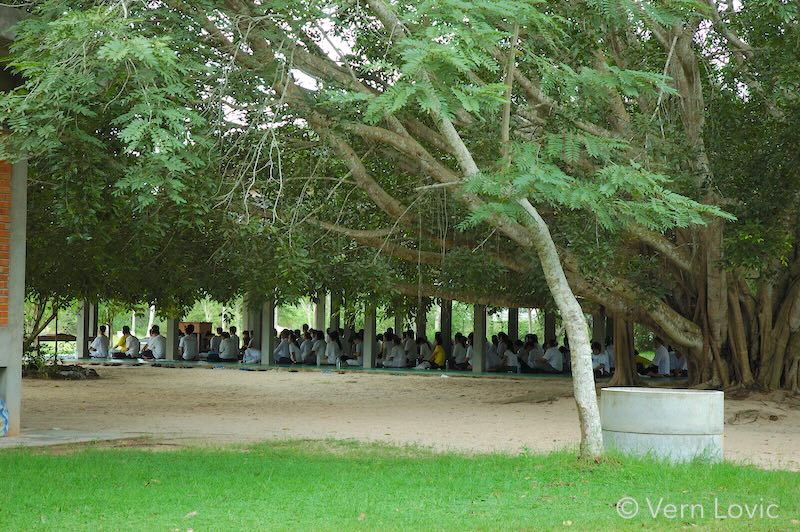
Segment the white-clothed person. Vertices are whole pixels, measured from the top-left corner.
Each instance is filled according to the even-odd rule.
[[[229,361],[234,361],[238,360],[239,350],[237,342],[231,338],[230,334],[226,332],[223,332],[219,348],[218,357],[219,355],[220,360]],[[259,362],[260,360],[260,352],[259,354]]]
[[[403,347],[400,337],[395,335],[391,344],[386,344],[391,346],[388,357],[383,359],[383,366],[389,368],[402,368],[406,367],[406,353]]]
[[[330,365],[335,365],[342,355],[342,351],[341,340],[340,342],[338,331],[332,330],[329,334],[330,340],[327,342],[325,352],[324,362]]]
[[[613,341],[611,337],[606,337],[606,343],[605,352],[608,357],[609,364],[609,368],[613,371],[615,367],[614,346]]]
[[[323,363],[327,348],[327,346],[324,333],[321,331],[315,331],[315,339],[312,345],[311,353],[314,357],[317,367]]]
[[[591,346],[592,348],[592,366],[594,371],[599,373],[602,375],[606,375],[610,373],[610,364],[606,353],[599,342],[592,342]]]
[[[278,364],[292,364],[290,343],[291,342],[290,337],[291,333],[286,329],[281,332],[278,345],[276,347],[273,351],[274,362]]]
[[[559,373],[563,371],[563,355],[559,349],[556,340],[550,340],[548,348],[540,358],[535,360],[534,368],[539,371],[542,371],[548,373]]]
[[[188,361],[197,359],[199,353],[197,337],[194,333],[194,325],[188,324],[185,328],[185,334],[181,338],[179,342],[179,350],[183,359]]]
[[[655,354],[652,362],[652,366],[648,369],[648,373],[652,376],[669,376],[671,373],[669,351],[659,336],[654,339],[655,349]]]
[[[109,339],[106,335],[106,326],[100,324],[98,336],[95,337],[89,349],[90,356],[94,358],[107,358],[109,355]]]

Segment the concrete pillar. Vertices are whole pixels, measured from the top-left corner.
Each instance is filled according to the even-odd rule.
[[[273,333],[275,326],[275,313],[276,303],[274,299],[268,299],[262,304],[261,311],[261,318],[260,325],[261,333],[260,337],[261,357],[261,365],[268,366],[273,363],[273,353],[276,347],[276,339]]]
[[[443,347],[448,357],[451,353],[452,347],[452,310],[453,304],[452,300],[442,300],[440,310],[441,333],[443,341]]]
[[[331,293],[331,300],[330,329],[339,329],[341,324],[340,318],[341,314],[341,295],[337,294]]]
[[[601,308],[592,313],[592,341],[603,344],[606,331],[606,319],[605,314]]]
[[[323,292],[322,293],[318,293],[316,297],[317,301],[315,307],[314,319],[314,323],[313,327],[315,330],[324,331],[326,330],[326,300],[327,294]]]
[[[91,305],[89,301],[83,300],[78,305],[76,324],[76,332],[75,353],[78,359],[88,358],[88,348],[94,337],[90,338],[90,309]]]
[[[519,339],[519,308],[508,308],[508,329],[507,333],[509,337],[512,342]]]
[[[8,436],[16,436],[20,433],[22,347],[24,311],[27,191],[27,163],[23,161],[13,165],[6,162],[0,162],[0,284],[0,365],[0,396],[5,402],[9,415]]]
[[[416,337],[421,337],[419,336],[427,337],[427,306],[429,301],[428,298],[421,298],[418,302],[416,316]]]
[[[374,368],[378,352],[377,339],[376,341],[377,331],[377,316],[376,307],[372,304],[368,303],[365,308],[364,325],[363,352],[363,368]]]
[[[487,315],[487,310],[485,305],[474,305],[473,328],[473,337],[474,341],[473,352],[471,363],[473,368],[473,372],[484,372],[486,367],[485,352],[486,347]]]
[[[551,340],[556,339],[556,326],[555,315],[550,311],[545,311],[544,316],[544,341],[548,342]]]
[[[168,360],[180,360],[180,355],[178,351],[179,336],[178,332],[180,319],[179,317],[172,317],[167,319],[166,326],[166,330],[164,333],[166,340],[166,349],[165,358]]]
[[[91,303],[89,309],[89,335],[92,340],[98,335],[99,311],[99,303]]]

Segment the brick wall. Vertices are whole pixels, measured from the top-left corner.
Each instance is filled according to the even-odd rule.
[[[11,213],[11,197],[12,165],[5,161],[0,161],[0,326],[8,326],[9,285],[10,232]]]

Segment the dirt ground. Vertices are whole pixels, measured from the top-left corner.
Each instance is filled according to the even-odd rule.
[[[577,447],[579,441],[578,420],[568,378],[443,378],[439,374],[409,375],[272,371],[252,372],[228,369],[139,367],[99,367],[100,381],[23,381],[23,431],[61,430],[120,433],[131,436],[148,435],[160,442],[225,443],[271,439],[318,438],[350,439],[424,445],[439,450],[519,452],[522,448],[537,452]],[[751,396],[745,399],[726,398],[725,457],[730,460],[751,463],[764,467],[800,470],[800,401],[776,396]]]

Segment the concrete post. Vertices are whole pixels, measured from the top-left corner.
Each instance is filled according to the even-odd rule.
[[[76,324],[76,332],[75,353],[78,359],[88,358],[88,348],[91,341],[90,336],[90,302],[83,300],[78,305]]]
[[[339,329],[341,323],[340,319],[341,311],[341,295],[337,294],[331,293],[331,300],[330,329]]]
[[[452,345],[452,310],[453,304],[452,300],[442,300],[441,302],[440,311],[441,333],[443,341],[443,347],[448,357],[451,353]]]
[[[261,366],[270,366],[273,362],[273,353],[276,347],[276,339],[273,333],[275,326],[275,313],[276,303],[274,299],[268,299],[262,304],[261,311],[261,320],[260,324],[261,334],[260,339],[261,353],[262,351],[261,362]]]
[[[549,311],[545,311],[544,316],[544,341],[547,342],[556,339],[556,324],[555,317],[553,313]]]
[[[168,360],[180,360],[180,355],[178,351],[179,336],[178,332],[179,328],[178,325],[180,321],[180,317],[172,317],[167,319],[166,326],[166,331],[164,331],[166,342],[166,349],[165,358]]]
[[[519,339],[519,308],[508,308],[508,329],[507,333],[509,337],[512,342]]]
[[[99,312],[99,304],[95,302],[90,304],[89,311],[89,336],[92,341],[98,334]]]
[[[377,335],[377,314],[375,305],[368,303],[365,308],[364,327],[363,350],[363,368],[374,368],[378,349],[376,337]]]
[[[485,305],[474,305],[473,332],[474,343],[471,363],[472,363],[473,372],[479,373],[485,371],[486,363],[485,359],[487,322],[487,310]]]
[[[428,298],[421,298],[418,302],[416,316],[416,338],[421,336],[427,338],[427,312]]]
[[[4,399],[9,415],[7,436],[16,436],[20,433],[22,348],[24,309],[26,234],[27,185],[27,163],[23,161],[13,165],[6,162],[0,162],[0,284],[0,346],[0,399]]]
[[[325,325],[326,319],[326,300],[327,294],[323,292],[317,294],[317,302],[315,306],[314,323],[314,330],[325,331],[326,327]]]

